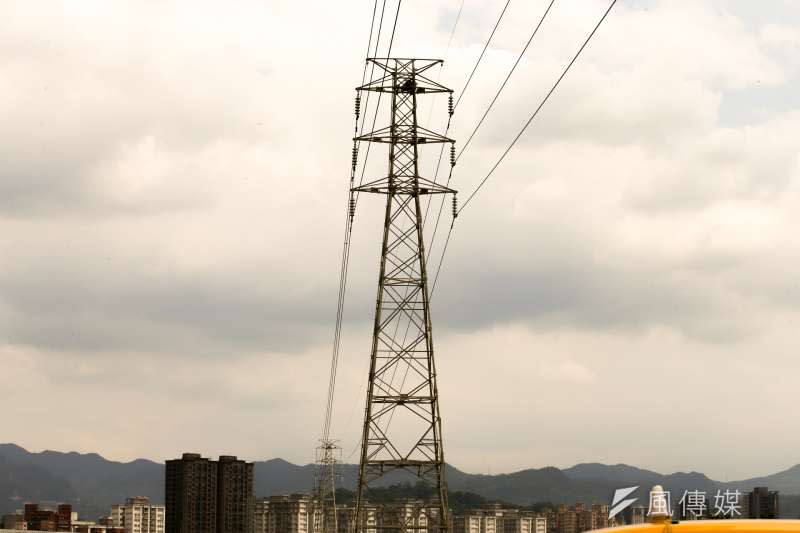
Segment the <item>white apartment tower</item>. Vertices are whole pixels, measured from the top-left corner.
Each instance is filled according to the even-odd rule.
[[[137,496],[132,498],[127,499],[125,504],[113,505],[111,511],[111,515],[112,525],[124,528],[126,533],[165,533],[165,506],[161,505],[150,505],[148,497]]]
[[[259,533],[320,533],[322,529],[322,514],[318,503],[307,495],[301,494],[289,494],[257,499],[255,504],[254,521],[254,532]]]
[[[482,529],[483,515],[479,512],[472,511],[464,515],[456,515],[452,517],[453,527],[453,533],[481,533]]]
[[[256,498],[254,504],[253,533],[268,533],[269,529],[269,498]]]
[[[346,506],[342,505],[337,506],[337,521],[338,533],[352,533],[356,531],[355,508],[353,505]],[[362,507],[362,515],[364,518],[364,528],[363,533],[376,533],[377,515],[378,515],[377,508],[369,503],[365,503]],[[325,509],[325,515],[324,520],[333,520],[332,511],[329,507]]]
[[[471,510],[462,515],[454,515],[453,520],[453,533],[547,533],[547,517],[531,512],[521,511],[514,509],[504,509],[500,505],[490,504],[487,508],[479,510]]]

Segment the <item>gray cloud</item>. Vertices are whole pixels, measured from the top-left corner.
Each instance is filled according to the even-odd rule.
[[[227,450],[257,459],[274,455],[309,461],[322,411],[333,321],[352,122],[353,87],[359,82],[369,13],[359,4],[321,3],[314,18],[294,3],[181,4],[133,3],[111,9],[102,3],[63,6],[56,16],[31,3],[0,14],[0,114],[0,247],[0,351],[12,378],[43,392],[6,421],[26,429],[7,438],[35,448],[75,448],[119,457],[175,455],[181,448]],[[715,397],[734,402],[746,392],[773,407],[789,403],[794,386],[771,388],[752,359],[764,357],[785,376],[796,374],[794,326],[800,301],[794,268],[800,256],[796,233],[799,179],[796,92],[797,8],[787,1],[753,12],[748,2],[622,2],[532,128],[458,220],[433,303],[450,461],[467,469],[507,469],[590,460],[624,461],[654,468],[685,468],[760,474],[798,460],[782,447],[768,463],[735,445],[728,461],[709,450],[685,466],[686,447],[651,451],[603,429],[608,411],[636,420],[654,374],[668,381],[679,408],[690,411],[692,394],[704,393],[697,420],[713,417]],[[516,132],[604,8],[604,2],[587,0],[558,7],[453,176],[462,202]],[[377,272],[382,199],[361,198],[356,217],[335,429],[349,446],[359,422]],[[515,4],[454,119],[451,135],[462,143],[500,79],[515,58],[542,6]],[[403,5],[394,54],[427,56],[444,54],[459,1]],[[503,2],[465,9],[440,80],[459,89]],[[57,406],[75,414],[59,443],[24,422]],[[745,422],[732,422],[718,432],[694,436],[709,448],[746,430]],[[515,436],[500,444],[474,432],[476,416]],[[186,427],[175,428],[153,416],[165,406],[188,417]],[[444,98],[422,106],[435,129],[444,123]],[[366,178],[386,173],[385,150],[371,153]],[[141,414],[123,424],[111,416],[134,403]],[[562,420],[585,420],[595,439],[588,444],[576,425]],[[618,405],[607,391],[625,387],[632,401]],[[675,428],[685,427],[668,405],[658,411]],[[423,173],[432,176],[437,152],[425,154]],[[777,420],[770,439],[790,443]],[[441,231],[430,254],[436,264],[443,243]],[[656,439],[651,427],[638,427],[645,439]]]

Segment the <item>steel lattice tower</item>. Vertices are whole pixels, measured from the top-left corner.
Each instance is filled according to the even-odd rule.
[[[317,448],[313,493],[315,502],[319,507],[320,518],[322,522],[322,528],[315,527],[314,531],[318,533],[338,533],[338,515],[336,501],[336,483],[339,476],[339,466],[341,462],[341,450],[337,441],[329,439],[321,439],[320,444]]]
[[[424,76],[424,72],[439,64],[442,60],[385,58],[370,58],[370,62],[379,68],[382,75],[356,90],[386,93],[391,97],[391,121],[390,126],[356,137],[355,141],[389,144],[389,176],[352,188],[353,192],[386,194],[386,202],[380,270],[363,432],[356,506],[358,532],[391,530],[402,531],[425,529],[445,533],[450,529],[438,393],[437,388],[423,229],[423,215],[419,200],[424,195],[456,193],[451,189],[419,176],[419,145],[450,142],[453,165],[453,140],[419,126],[417,119],[417,99],[422,94],[448,93],[452,96],[452,91]],[[391,510],[384,508],[373,526],[365,524],[366,492],[371,483],[391,472],[400,470],[408,471],[435,489],[433,500],[425,503],[408,502]]]

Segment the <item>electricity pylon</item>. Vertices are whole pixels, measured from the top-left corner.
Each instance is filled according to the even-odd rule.
[[[417,99],[422,94],[450,93],[449,111],[452,115],[452,91],[424,76],[424,72],[439,64],[440,60],[421,59],[371,58],[370,62],[380,69],[382,75],[356,90],[387,93],[391,99],[391,125],[354,138],[359,142],[387,143],[389,148],[389,175],[351,189],[355,193],[373,193],[386,195],[386,203],[379,279],[356,500],[357,533],[420,530],[447,532],[450,528],[438,392],[436,379],[423,228],[423,216],[419,198],[433,194],[456,194],[453,190],[420,176],[418,150],[422,144],[451,143],[451,166],[454,162],[454,141],[420,126],[417,121]],[[366,489],[377,479],[397,470],[409,472],[432,487],[434,497],[422,505],[417,502],[382,509],[374,526],[365,524]],[[411,506],[420,510],[415,514],[407,512]]]
[[[327,439],[321,439],[317,451],[315,470],[314,498],[318,507],[318,513],[311,513],[311,517],[317,517],[321,523],[320,528],[317,520],[313,520],[312,529],[315,533],[338,533],[338,513],[336,503],[336,482],[339,475],[338,469],[341,462],[341,449],[335,440]]]

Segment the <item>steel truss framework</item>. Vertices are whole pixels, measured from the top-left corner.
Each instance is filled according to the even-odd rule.
[[[386,204],[379,278],[356,502],[358,533],[365,532],[364,513],[369,485],[387,474],[400,470],[409,472],[434,488],[434,498],[410,514],[408,505],[384,510],[377,526],[369,526],[370,531],[395,531],[422,530],[446,532],[450,529],[438,393],[435,366],[420,196],[456,192],[420,176],[418,154],[419,145],[455,142],[450,139],[421,127],[417,124],[417,99],[420,94],[453,93],[422,74],[442,61],[426,59],[373,58],[368,60],[381,69],[383,75],[356,90],[389,93],[391,98],[391,121],[390,126],[356,137],[356,141],[386,143],[389,147],[389,175],[353,188],[352,192],[366,192],[386,195]],[[404,419],[399,428],[397,419]]]
[[[338,533],[338,517],[335,493],[337,483],[340,475],[339,468],[341,461],[341,449],[337,441],[329,439],[321,439],[317,451],[314,485],[314,497],[319,507],[322,524],[322,533]]]

